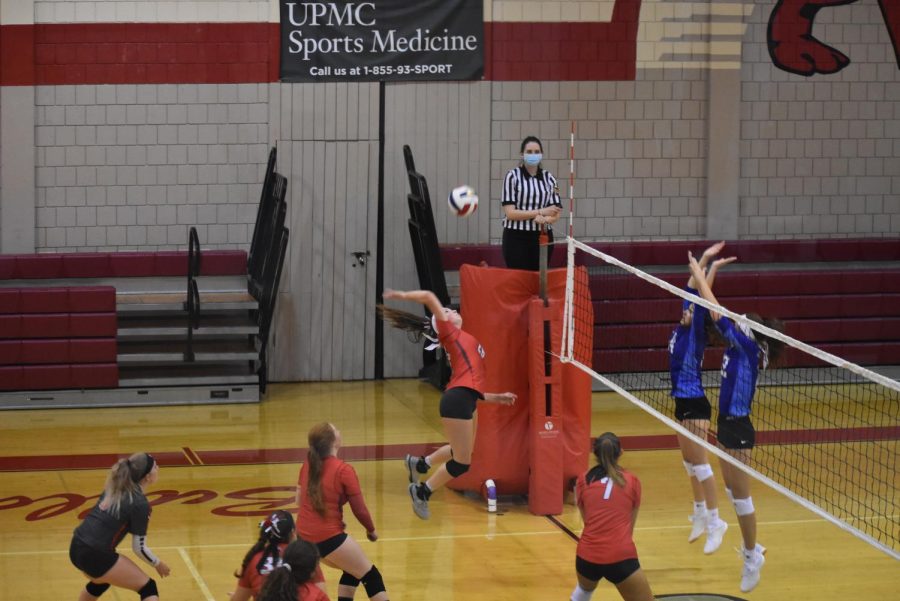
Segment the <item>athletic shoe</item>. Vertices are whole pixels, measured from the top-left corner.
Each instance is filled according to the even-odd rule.
[[[760,573],[765,561],[764,555],[767,550],[758,543],[753,551],[741,550],[740,553],[744,560],[741,579],[740,588],[741,592],[746,593],[752,591],[758,584],[760,580]]]
[[[716,523],[711,525],[707,530],[707,536],[704,548],[704,554],[712,554],[720,547],[724,535],[728,528],[728,524],[723,520],[718,520]]]
[[[430,511],[428,505],[428,501],[420,499],[417,493],[417,484],[411,483],[408,488],[412,503],[413,510],[418,517],[423,520],[428,520],[430,517]]]
[[[689,544],[695,541],[707,530],[707,515],[705,511],[702,513],[696,513],[690,516],[689,519],[692,523],[692,529],[688,539]]]
[[[417,468],[417,464],[419,460],[419,457],[408,454],[404,458],[404,463],[408,473],[409,482],[413,484],[419,484],[419,478]]]

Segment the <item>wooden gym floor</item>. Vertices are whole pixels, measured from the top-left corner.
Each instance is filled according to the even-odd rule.
[[[148,543],[172,567],[172,577],[158,580],[162,600],[225,601],[235,582],[232,573],[255,538],[258,520],[273,509],[291,507],[298,466],[296,458],[310,426],[323,420],[335,423],[343,433],[345,459],[353,461],[381,539],[371,544],[347,509],[348,528],[381,570],[392,599],[523,601],[566,600],[573,586],[575,542],[564,530],[581,531],[577,510],[569,505],[557,522],[529,514],[525,506],[503,503],[499,514],[488,514],[482,502],[447,490],[435,494],[430,522],[418,521],[409,507],[405,472],[398,458],[443,440],[437,411],[438,391],[413,379],[378,382],[322,383],[275,385],[261,404],[151,408],[8,411],[0,414],[0,600],[75,600],[86,579],[68,562],[67,545],[80,513],[91,507],[116,456],[146,449],[163,464],[158,483],[147,492],[168,498],[154,508]],[[896,599],[900,584],[900,563],[760,484],[753,488],[761,541],[769,549],[759,588],[746,595],[738,590],[741,562],[732,548],[739,545],[739,533],[732,507],[722,504],[722,515],[731,525],[721,549],[710,557],[702,553],[702,541],[688,545],[690,490],[677,450],[626,451],[622,463],[642,478],[644,500],[635,536],[641,560],[655,594],[714,593],[755,600],[884,601]],[[595,393],[592,434],[611,429],[621,436],[668,435],[666,427],[613,394]],[[594,600],[620,598],[606,582],[595,592]],[[112,589],[103,598],[136,600],[135,593]],[[332,600],[340,574],[325,567]],[[131,555],[129,538],[119,548]]]

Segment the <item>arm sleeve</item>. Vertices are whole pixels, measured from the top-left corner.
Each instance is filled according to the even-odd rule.
[[[460,330],[454,326],[449,320],[441,320],[435,319],[434,321],[437,326],[437,332],[439,341],[443,344],[451,342],[458,338]]]
[[[373,521],[365,503],[357,475],[351,466],[345,464],[344,468],[341,471],[341,485],[350,505],[351,510],[358,521],[365,527],[367,532],[371,532],[375,530]]]
[[[717,322],[718,327],[723,337],[727,342],[729,346],[740,347],[741,343],[739,339],[739,335],[735,328],[733,323],[729,318],[722,316]]]
[[[501,194],[501,205],[515,205],[517,201],[517,195],[514,170],[510,170],[505,177]]]
[[[141,535],[133,534],[132,539],[132,548],[135,554],[143,560],[152,566],[157,566],[160,560],[155,556],[146,544],[146,535]]]
[[[549,185],[550,183],[551,192],[549,200],[549,204],[557,206],[562,207],[562,205],[559,193],[558,183],[555,177],[549,172],[547,172]]]

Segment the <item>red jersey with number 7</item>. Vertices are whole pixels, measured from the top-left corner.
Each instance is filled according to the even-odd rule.
[[[465,387],[475,390],[483,397],[485,385],[484,349],[473,336],[456,327],[448,320],[442,320],[434,319],[440,344],[447,352],[451,368],[451,376],[446,388]]]
[[[582,512],[584,520],[584,527],[576,552],[578,557],[596,564],[610,564],[637,558],[637,551],[633,539],[633,513],[641,504],[641,485],[637,477],[623,469],[622,474],[625,480],[625,486],[620,486],[607,476],[591,478],[597,467],[578,478],[576,486],[577,503]]]

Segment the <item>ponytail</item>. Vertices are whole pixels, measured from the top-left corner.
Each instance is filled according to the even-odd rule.
[[[785,347],[785,343],[779,339],[772,338],[754,330],[754,337],[758,342],[762,356],[763,369],[770,367],[776,367]],[[755,313],[748,313],[747,318],[751,321],[755,322],[774,330],[780,333],[784,333],[784,323],[780,320],[776,318],[764,318]]]
[[[282,557],[282,565],[268,575],[258,597],[258,601],[297,601],[297,587],[311,581],[315,573],[319,558],[318,550],[316,546],[306,541],[298,539],[290,543],[286,548]]]
[[[617,461],[622,452],[621,444],[617,436],[609,431],[597,437],[594,442],[593,449],[594,454],[598,462],[597,466],[588,472],[587,478],[588,483],[602,478],[608,476],[618,485],[624,487],[625,481],[622,470]]]
[[[434,341],[436,338],[436,334],[431,326],[431,322],[428,318],[408,312],[387,307],[379,303],[376,307],[379,317],[393,327],[407,332],[413,342],[419,342],[424,336]]]
[[[155,463],[154,457],[146,453],[136,453],[125,459],[118,460],[111,468],[104,487],[104,497],[100,507],[115,517],[119,517],[122,501],[127,498],[130,503],[135,493],[141,493],[140,483],[143,479],[152,469]]]
[[[314,509],[320,516],[325,517],[326,510],[321,482],[324,460],[330,455],[336,439],[334,428],[326,421],[313,427],[310,431],[308,437],[309,447],[307,457],[307,463],[309,467],[309,475],[307,485],[307,492]]]

